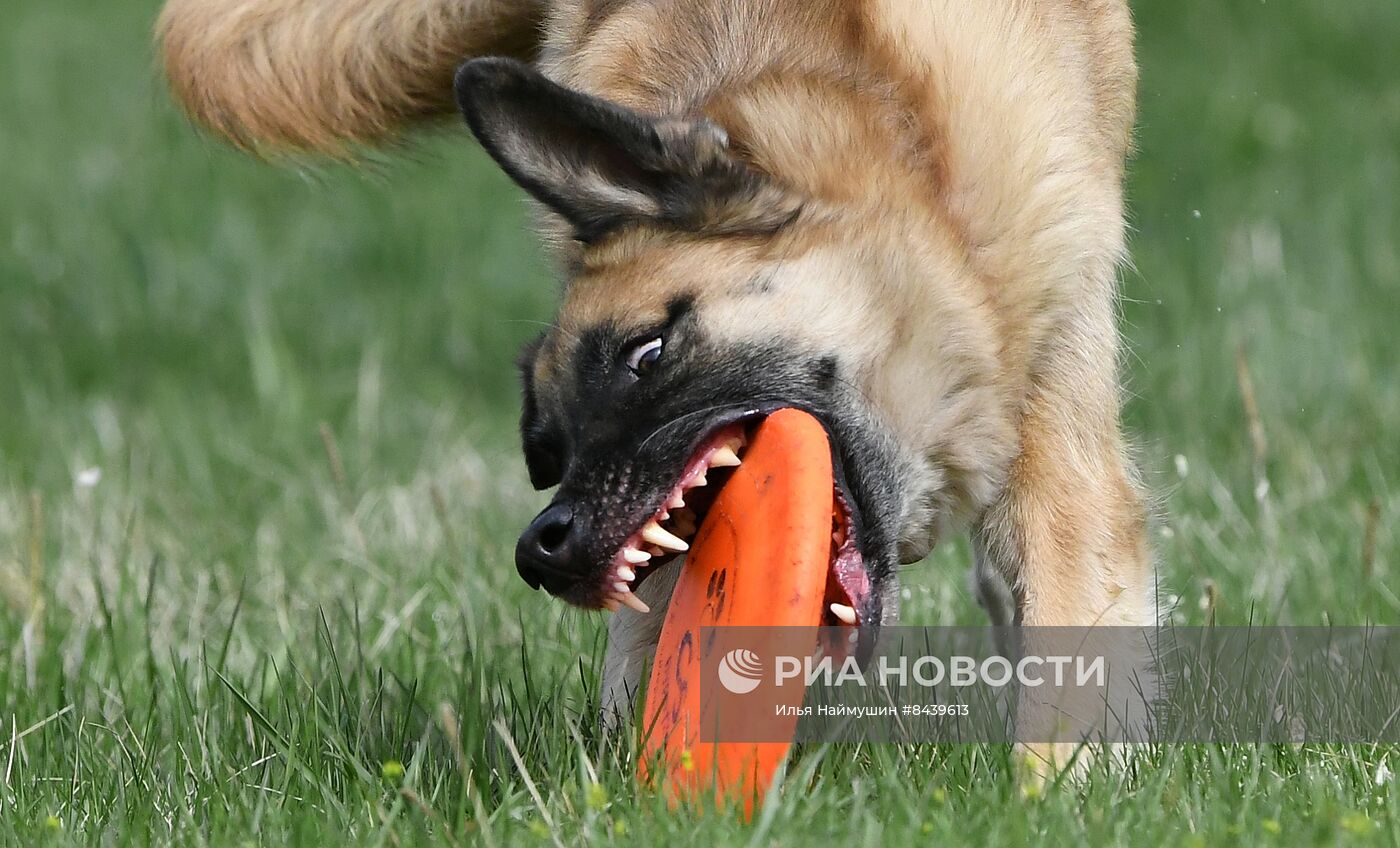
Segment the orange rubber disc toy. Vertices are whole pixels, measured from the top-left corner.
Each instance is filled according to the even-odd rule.
[[[741,801],[747,817],[767,789],[792,742],[705,742],[700,739],[701,693],[700,629],[711,626],[817,626],[823,623],[823,605],[832,558],[834,495],[831,450],[825,430],[813,416],[792,408],[771,413],[755,430],[740,465],[718,494],[698,532],[673,593],[653,663],[644,716],[646,739],[640,769],[644,781],[659,781],[674,798],[697,798],[712,790],[717,800]]]

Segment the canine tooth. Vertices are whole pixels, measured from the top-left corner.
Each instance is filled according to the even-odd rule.
[[[857,621],[855,611],[852,606],[836,603],[832,603],[829,608],[834,615],[843,622],[848,625],[855,625]]]
[[[623,581],[630,582],[635,579],[636,575],[632,568],[623,565],[621,565],[616,568],[616,575]]]
[[[613,586],[614,590],[620,595],[624,595],[631,592],[628,583],[619,581],[614,583]]]
[[[711,467],[733,467],[741,465],[741,460],[734,450],[726,444],[713,451],[708,461]]]
[[[625,547],[622,552],[623,559],[630,564],[636,565],[648,562],[651,558],[651,554],[641,550],[631,547]]]
[[[629,590],[620,595],[620,602],[639,613],[649,613],[650,609],[648,605]]]
[[[655,521],[650,521],[643,527],[642,538],[651,543],[660,547],[676,551],[687,551],[689,546],[685,541],[677,537],[658,525]]]

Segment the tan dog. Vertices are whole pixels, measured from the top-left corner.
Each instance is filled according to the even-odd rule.
[[[197,118],[249,149],[305,148],[342,154],[458,105],[491,155],[543,205],[543,229],[556,242],[569,280],[556,325],[526,352],[523,434],[532,481],[559,492],[521,538],[517,563],[526,580],[587,608],[664,604],[670,580],[643,581],[684,546],[724,468],[740,460],[745,426],[778,405],[816,412],[833,436],[848,531],[832,548],[844,565],[831,590],[831,622],[873,627],[895,615],[897,563],[919,560],[948,532],[970,527],[987,606],[998,617],[997,586],[1010,588],[1016,622],[1028,625],[1151,625],[1155,607],[1143,505],[1120,432],[1115,272],[1124,256],[1123,168],[1133,125],[1136,72],[1126,0],[171,0],[159,26],[172,87]],[[633,687],[662,615],[621,611],[607,673],[611,700]]]

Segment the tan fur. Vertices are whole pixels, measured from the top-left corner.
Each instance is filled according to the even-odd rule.
[[[543,21],[540,65],[554,80],[656,115],[705,116],[727,131],[733,151],[806,202],[799,220],[772,238],[693,236],[638,228],[589,248],[563,245],[568,266],[578,269],[537,367],[541,381],[566,364],[573,334],[599,320],[655,321],[677,291],[699,291],[701,321],[719,338],[792,338],[843,354],[843,374],[875,405],[902,447],[908,475],[901,556],[914,561],[950,530],[970,525],[984,572],[1001,574],[1012,587],[1025,625],[1151,624],[1154,608],[1143,509],[1119,429],[1118,337],[1115,325],[1116,270],[1125,255],[1121,179],[1132,132],[1136,77],[1127,0],[553,0]],[[483,48],[482,23],[505,29],[503,1],[377,0],[353,14],[338,0],[173,0],[161,24],[175,89],[201,118],[245,145],[263,142],[321,147],[382,136],[404,119],[435,107],[449,54]],[[771,283],[761,300],[750,283],[761,276]],[[390,26],[364,26],[378,13]]]
[[[584,28],[581,5],[561,4],[553,10],[545,65],[558,80],[650,112],[702,111],[724,127],[752,163],[830,208],[829,215],[766,246],[766,259],[744,244],[679,246],[672,236],[649,248],[642,237],[610,248],[613,255],[636,252],[610,267],[603,256],[571,287],[560,318],[585,323],[619,307],[660,311],[669,291],[698,287],[714,304],[701,311],[720,334],[739,328],[755,337],[799,334],[868,363],[861,386],[909,443],[925,446],[925,509],[907,516],[906,557],[916,558],[960,518],[975,518],[982,548],[1017,590],[1024,623],[1148,623],[1153,609],[1141,505],[1118,430],[1117,335],[1114,323],[1115,270],[1123,255],[1122,170],[1131,135],[1135,78],[1127,6],[1118,2],[1004,2],[969,4],[954,0],[869,0],[863,3],[616,3],[609,18]],[[740,292],[764,263],[790,298],[755,309]],[[692,36],[741,28],[731,41]]]
[[[524,56],[532,52],[544,0],[184,0],[169,0],[156,25],[167,77],[177,97],[197,120],[244,148],[270,151],[309,150],[342,156],[354,145],[387,141],[408,122],[453,110],[450,79],[463,57],[489,52]]]

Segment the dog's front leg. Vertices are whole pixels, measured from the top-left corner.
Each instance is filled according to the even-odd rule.
[[[608,624],[608,643],[605,656],[601,692],[601,721],[605,730],[612,731],[628,726],[633,709],[644,700],[645,675],[649,671],[673,591],[683,565],[683,558],[678,558],[660,567],[638,587],[637,594],[650,608],[649,613],[639,613],[625,606],[612,614]]]
[[[1066,341],[1041,363],[1020,424],[1020,450],[1002,494],[977,524],[974,540],[981,569],[994,569],[1006,578],[1015,598],[1017,623],[1027,627],[1092,627],[1149,628],[1156,622],[1153,574],[1146,536],[1146,513],[1119,428],[1116,334],[1107,300],[1098,318],[1070,327],[1059,337]],[[1041,773],[1066,765],[1080,738],[1070,731],[1070,741],[1058,742],[1046,738],[1046,727],[1061,724],[1069,712],[1105,714],[1104,695],[1120,710],[1119,703],[1131,703],[1133,715],[1119,715],[1113,720],[1141,724],[1141,712],[1155,692],[1148,655],[1151,648],[1141,630],[1121,630],[1095,638],[1115,640],[1109,665],[1121,673],[1095,703],[1081,690],[1079,704],[1048,703],[1024,693],[1018,706],[1019,739],[1035,738],[1020,749]],[[1103,729],[1117,739],[1122,726]],[[1027,639],[1041,638],[1029,630]]]

